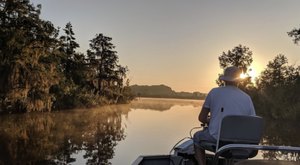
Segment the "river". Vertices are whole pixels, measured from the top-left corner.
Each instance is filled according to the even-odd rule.
[[[197,117],[204,101],[200,100],[159,99],[145,98],[134,100],[131,104],[106,106],[93,109],[82,109],[65,111],[48,113],[35,113],[0,116],[0,164],[98,164],[130,164],[140,155],[168,154],[174,145],[183,138],[190,136],[190,129],[200,126]],[[296,146],[300,144],[299,135],[299,123],[289,123],[289,122],[266,120],[265,132],[262,144],[279,145],[292,145]],[[283,154],[279,152],[266,152],[259,153],[259,157],[267,159],[286,159],[299,160],[299,154]]]

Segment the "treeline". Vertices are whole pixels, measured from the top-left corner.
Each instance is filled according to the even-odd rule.
[[[225,68],[232,65],[236,66],[242,69],[245,76],[243,80],[239,85],[239,87],[251,96],[253,100],[257,113],[267,118],[274,119],[291,120],[295,120],[299,119],[300,115],[300,65],[290,65],[286,56],[282,54],[275,56],[273,60],[269,61],[267,65],[260,75],[253,83],[250,75],[251,70],[249,68],[253,60],[252,55],[252,51],[246,46],[239,45],[230,50],[227,52],[223,52],[219,57],[220,67],[224,69]],[[300,39],[300,29],[295,29],[288,33],[289,36],[294,38],[295,45]],[[222,83],[217,79],[217,84],[222,85]]]
[[[189,99],[205,99],[206,95],[206,94],[198,92],[191,92],[193,93],[187,92],[177,92],[173,90],[169,87],[165,85],[150,85],[152,86],[144,85],[132,85],[130,87],[132,94],[136,97],[145,97],[164,98],[170,98]]]
[[[63,30],[63,34],[59,35],[60,31],[49,21],[40,19],[41,5],[34,6],[29,0],[2,0],[0,3],[0,113],[6,113],[40,111],[50,111],[54,109],[58,110],[79,107],[90,107],[105,104],[126,102],[132,98],[129,91],[129,83],[126,79],[127,68],[119,64],[117,52],[114,49],[115,47],[112,42],[112,38],[97,33],[94,38],[90,40],[89,48],[85,54],[75,51],[80,46],[76,41],[71,23],[67,23]]]
[[[290,65],[288,64],[288,60],[286,56],[280,54],[276,56],[273,60],[268,63],[266,69],[262,72],[260,77],[256,82],[257,87],[255,92],[251,92],[253,97],[256,108],[258,109],[260,114],[270,117],[274,119],[286,119],[295,120],[299,119],[300,115],[300,66]]]

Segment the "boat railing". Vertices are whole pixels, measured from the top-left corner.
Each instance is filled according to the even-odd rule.
[[[243,150],[247,149],[252,150],[261,150],[276,151],[280,151],[293,152],[300,153],[300,147],[286,146],[274,146],[260,145],[242,144],[228,144],[222,147],[217,150],[214,156],[213,163],[213,165],[217,165],[218,163],[219,158],[224,152],[232,150]]]

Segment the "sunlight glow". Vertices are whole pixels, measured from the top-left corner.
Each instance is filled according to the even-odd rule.
[[[258,75],[257,75],[256,71],[252,68],[251,67],[247,73],[241,73],[240,76],[241,79],[245,79],[245,78],[250,76],[251,77],[251,81],[254,82]]]
[[[256,72],[252,67],[251,70],[250,68],[248,73],[250,77],[251,76],[252,83],[255,79],[256,77],[257,79],[257,75],[258,76]]]
[[[251,68],[247,71],[249,72],[243,73],[239,76],[241,77],[239,78],[244,79],[250,76],[251,77],[251,81],[254,83],[256,78],[257,78],[258,75],[257,75],[256,71],[252,68]]]
[[[247,77],[248,76],[244,73],[241,73],[240,76],[241,79],[243,79]]]

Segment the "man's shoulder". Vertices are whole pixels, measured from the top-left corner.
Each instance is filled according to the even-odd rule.
[[[224,89],[224,86],[222,86],[218,87],[212,88],[210,92],[212,92],[219,91]]]
[[[215,93],[219,93],[219,91],[221,91],[223,87],[216,87],[214,88],[213,88],[209,91],[208,95],[213,95]]]
[[[223,93],[227,94],[231,93],[231,94],[243,96],[250,97],[249,95],[237,87],[231,86],[222,86],[220,87],[216,87],[211,90],[210,93],[221,93],[219,94]]]
[[[211,93],[216,92],[221,92],[231,90],[228,86],[222,86],[218,87],[212,88],[210,92],[213,92]]]

